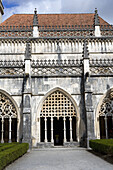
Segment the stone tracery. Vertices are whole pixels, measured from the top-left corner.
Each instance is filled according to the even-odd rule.
[[[15,107],[11,100],[4,94],[1,92],[0,93],[0,122],[1,132],[0,137],[1,135],[0,139],[1,137],[1,143],[4,143],[4,128],[7,126],[9,126],[9,130],[8,128],[9,133],[7,137],[8,137],[10,138],[5,140],[8,140],[10,142],[11,142],[12,136],[12,130],[15,130],[13,129],[12,128],[12,120],[14,125],[14,120],[18,121],[17,120],[17,112]]]
[[[100,108],[99,114],[100,118],[100,137],[103,138],[105,138],[103,137],[104,135],[106,139],[107,138],[111,138],[113,137],[112,133],[113,135],[113,91],[111,90],[105,97],[103,100],[103,102]]]
[[[76,116],[76,111],[74,107],[73,108],[73,104],[70,99],[61,92],[59,91],[55,91],[55,92],[51,94],[51,95],[47,97],[43,104],[43,106],[41,111],[41,115],[39,116],[44,117],[44,116],[48,117],[52,117],[50,116],[57,117],[62,117],[66,116],[64,117]]]
[[[56,120],[57,118],[57,124],[60,121],[62,123],[63,127],[63,129],[59,127],[59,128],[61,132],[62,130],[64,139],[62,137],[63,142],[65,143],[67,142],[67,138],[69,138],[70,143],[71,142],[76,140],[74,136],[76,135],[76,128],[74,127],[73,126],[73,122],[74,120],[76,126],[76,121],[77,113],[71,100],[64,94],[59,90],[57,90],[55,91],[47,97],[43,103],[42,109],[40,114],[41,122],[44,117],[45,125],[43,130],[41,127],[41,131],[44,131],[45,135],[44,134],[45,138],[44,140],[47,144],[48,138],[48,124],[49,118],[51,121],[51,136],[51,143],[53,143],[56,138],[55,136],[60,136],[59,134],[55,135],[56,127],[55,129]],[[68,129],[67,127],[68,125]],[[68,136],[67,134],[68,132]],[[75,135],[73,135],[74,133]],[[58,127],[58,124],[57,125]]]

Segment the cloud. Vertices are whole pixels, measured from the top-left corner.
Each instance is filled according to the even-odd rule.
[[[113,0],[85,0],[87,1],[83,0],[31,0],[4,0],[4,7],[7,2],[8,6],[8,8],[5,8],[5,11],[4,20],[10,16],[15,13],[33,13],[34,9],[37,8],[38,13],[94,13],[95,8],[97,7],[99,11],[99,15],[108,22],[112,24],[113,24],[113,8],[112,10],[113,4]],[[9,7],[11,4],[15,4],[17,6],[13,6]]]
[[[61,3],[61,11],[64,12],[73,13],[71,12],[78,13],[94,13],[95,8],[98,8],[99,12],[99,15],[104,19],[109,22],[113,24],[113,8],[112,10],[113,4],[113,0],[101,0],[103,1],[99,0],[101,1],[97,0],[86,0],[88,1],[81,0],[77,1],[79,0],[62,0]]]
[[[38,13],[59,13],[57,12],[61,11],[61,0],[35,0],[29,1],[31,0],[23,0],[25,1],[21,0],[20,1],[18,0],[8,0],[7,4],[8,2],[8,4],[12,4],[13,1],[16,4],[18,4],[18,6],[7,8],[3,9],[5,10],[4,13],[5,13],[3,17],[3,20],[7,19],[7,18],[13,14],[24,13],[29,13],[27,14],[34,13],[34,9],[37,8]],[[4,5],[5,7],[5,2]]]

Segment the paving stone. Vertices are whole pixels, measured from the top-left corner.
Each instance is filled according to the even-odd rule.
[[[6,166],[5,170],[113,170],[113,165],[94,155],[83,148],[79,148],[75,147],[76,148],[61,148],[43,149],[34,149],[17,160],[13,163],[7,167]]]

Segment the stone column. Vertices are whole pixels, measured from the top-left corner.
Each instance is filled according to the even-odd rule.
[[[84,77],[83,76],[84,84],[84,106],[86,121],[86,127],[87,143],[87,147],[89,147],[89,141],[90,139],[94,139],[95,138],[94,131],[94,112],[92,99],[92,95],[91,84],[90,79],[89,58],[89,54],[87,45],[87,41],[85,39],[84,43],[83,54],[83,67],[84,71],[83,69]]]
[[[47,143],[47,118],[45,116],[45,143]]]
[[[51,143],[54,143],[53,134],[53,117],[51,117]]]
[[[106,139],[108,139],[108,131],[107,120],[107,116],[105,116],[104,120],[105,118],[105,127]]]
[[[92,95],[91,86],[89,82],[87,82],[85,86],[85,107],[86,115],[87,129],[87,146],[89,149],[89,140],[91,139],[95,139],[94,128],[94,112],[92,100]]]
[[[31,52],[29,40],[26,45],[25,60],[25,76],[23,84],[24,84],[23,87],[23,138],[22,142],[27,143],[29,143],[30,147],[31,145],[31,98],[32,94],[31,81]]]
[[[70,142],[73,142],[72,133],[72,117],[70,117]]]
[[[9,143],[13,142],[11,140],[11,125],[12,121],[10,116],[9,121]]]
[[[64,117],[63,121],[64,119],[64,143],[66,143],[67,142],[66,137],[66,118]]]
[[[1,137],[1,143],[4,143],[4,137],[3,139],[4,129],[4,118],[3,117],[1,121],[2,123]]]

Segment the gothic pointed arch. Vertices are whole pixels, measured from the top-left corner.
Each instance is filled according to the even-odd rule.
[[[113,138],[113,89],[110,89],[102,98],[98,106],[96,120],[96,125],[97,137],[100,138]]]
[[[55,87],[57,88],[54,88],[48,92],[46,94],[42,99],[39,104],[38,109],[38,114],[40,112],[43,106],[43,104],[46,98],[47,99],[51,94],[52,96],[52,93],[59,91],[61,93],[66,96],[73,105],[76,111],[76,116],[79,117],[79,110],[77,104],[71,95],[65,90],[59,87]]]
[[[61,126],[61,134],[59,136],[62,134],[63,137],[61,138],[65,138],[61,141],[72,141],[74,137],[74,141],[79,141],[78,135],[79,131],[79,117],[77,105],[71,95],[64,90],[58,87],[53,89],[45,95],[41,102],[40,107],[40,114],[41,128],[41,132],[39,133],[43,134],[41,138],[44,138],[40,141],[53,141],[53,137],[55,141],[55,135],[51,136],[52,132],[54,134],[60,133],[57,129],[57,126]],[[47,135],[49,139],[44,139],[48,130],[47,131],[46,125],[48,126],[49,132]],[[56,124],[58,123],[57,120],[59,120],[60,124]],[[62,131],[64,128],[64,132]],[[71,134],[72,132],[73,130],[73,134]],[[46,124],[48,122],[50,123]],[[55,131],[56,128],[56,133]],[[75,120],[75,124],[74,122]],[[66,122],[66,126],[65,124]],[[51,123],[51,127],[50,125]],[[44,122],[45,120],[45,123]],[[66,138],[68,139],[65,139]]]
[[[15,142],[19,140],[19,121],[17,120],[21,119],[19,117],[18,107],[16,103],[12,97],[6,92],[5,91],[0,89],[0,133],[1,131],[0,135],[0,139],[1,143],[8,142]]]

